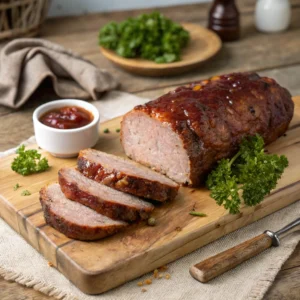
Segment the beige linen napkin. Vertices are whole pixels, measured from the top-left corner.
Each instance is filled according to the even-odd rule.
[[[16,233],[0,218],[0,274],[8,280],[13,280],[27,286],[32,287],[44,293],[60,299],[95,300],[181,300],[257,300],[262,299],[264,295],[273,282],[282,265],[292,253],[300,240],[300,232],[296,232],[283,239],[280,247],[272,248],[206,284],[199,283],[190,276],[188,271],[190,266],[212,255],[216,254],[255,236],[262,233],[266,229],[277,230],[298,217],[300,213],[300,201],[299,201],[273,214],[223,237],[170,264],[168,271],[171,275],[170,279],[154,280],[152,284],[144,287],[148,290],[144,292],[136,285],[140,281],[148,278],[152,275],[148,274],[101,295],[91,296],[84,294],[54,268],[49,267],[46,260],[36,251],[20,236]],[[128,94],[114,91],[107,94],[103,100],[94,103],[100,110],[102,121],[124,113],[131,109],[135,105],[144,103],[148,100]],[[36,142],[33,136],[25,144],[32,144]],[[7,155],[15,150],[10,150],[5,153],[0,154],[0,156]]]
[[[98,68],[90,62],[84,59],[77,54],[58,45],[43,39],[24,38],[11,41],[1,50],[0,57],[0,104],[13,108],[17,108],[24,104],[32,94],[46,78],[51,78],[54,90],[58,96],[62,98],[99,99],[102,93],[113,89],[117,87],[118,83],[107,71]]]

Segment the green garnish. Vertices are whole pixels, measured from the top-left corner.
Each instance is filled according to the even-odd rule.
[[[195,216],[202,217],[206,217],[208,216],[204,213],[194,211],[190,211],[189,214]]]
[[[285,155],[279,156],[275,154],[271,155],[264,152],[264,142],[261,136],[257,135],[252,137],[244,138],[241,143],[238,153],[231,159],[223,159],[219,162],[217,167],[210,173],[206,182],[207,187],[211,190],[210,196],[215,199],[218,205],[223,205],[232,214],[239,213],[240,205],[242,201],[248,206],[254,206],[261,202],[270,191],[275,188],[284,170],[288,165],[288,161]]]
[[[104,129],[103,133],[104,132],[105,133],[109,133],[110,131],[108,128]]]
[[[49,168],[48,161],[45,157],[41,159],[41,154],[37,152],[39,151],[33,149],[27,150],[25,152],[25,145],[21,145],[16,151],[18,155],[13,161],[11,165],[12,170],[24,176],[27,175],[34,173],[42,172],[48,169]]]
[[[119,133],[120,132],[120,128],[116,129],[116,132]]]
[[[16,191],[20,186],[17,182],[13,188],[14,191]]]
[[[100,29],[99,34],[99,44],[104,47],[115,51],[120,56],[130,58],[140,57],[146,59],[154,61],[157,63],[168,63],[180,60],[180,50],[186,46],[190,38],[189,33],[180,24],[176,23],[155,11],[149,14],[142,14],[135,18],[129,18],[121,23],[111,22]]]
[[[21,194],[21,196],[28,196],[32,194],[27,190],[23,190]]]
[[[147,224],[150,226],[155,226],[156,224],[156,219],[154,217],[150,217],[147,221]]]

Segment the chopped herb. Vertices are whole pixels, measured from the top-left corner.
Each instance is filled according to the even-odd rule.
[[[27,190],[23,190],[21,194],[21,196],[28,196],[32,194]]]
[[[187,45],[191,35],[179,24],[167,18],[158,12],[155,11],[149,14],[142,14],[134,18],[131,17],[119,23],[111,22],[102,27],[99,33],[99,44],[104,47],[115,51],[117,55],[128,58],[132,58],[139,57],[153,61],[157,63],[169,63],[180,60],[181,50]]]
[[[107,127],[106,130],[105,128],[103,132],[106,133],[106,134],[110,132],[110,131]]]
[[[13,188],[15,192],[20,186],[17,182]]]
[[[194,211],[190,211],[189,214],[195,216],[202,217],[206,217],[208,216],[204,213]]]
[[[264,152],[264,140],[260,135],[244,138],[241,143],[240,148],[236,155],[230,159],[223,159],[219,162],[217,167],[209,174],[206,183],[207,187],[211,190],[210,196],[215,199],[218,205],[223,205],[232,214],[239,213],[240,205],[242,201],[248,206],[254,206],[261,202],[265,196],[269,194],[271,190],[275,188],[284,170],[288,165],[288,161],[285,155],[279,156],[275,154],[271,155]]]
[[[119,133],[120,132],[120,128],[116,129],[116,132]]]
[[[18,155],[13,161],[11,165],[12,170],[24,176],[27,175],[34,173],[42,172],[48,169],[49,168],[48,161],[45,157],[41,159],[41,155],[37,150],[33,149],[27,150],[25,152],[25,145],[21,145],[16,151]]]

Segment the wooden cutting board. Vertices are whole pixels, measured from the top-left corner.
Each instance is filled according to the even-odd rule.
[[[173,202],[158,205],[153,214],[157,221],[157,225],[151,228],[143,223],[134,225],[123,232],[108,238],[94,242],[83,242],[70,239],[49,226],[45,224],[39,201],[38,193],[41,187],[57,180],[57,170],[64,166],[75,166],[76,159],[62,159],[54,158],[46,152],[41,151],[48,159],[51,166],[50,171],[24,177],[13,172],[10,167],[14,155],[0,159],[0,180],[1,184],[0,199],[0,216],[63,274],[85,293],[94,294],[101,293],[135,278],[177,259],[190,252],[217,239],[226,234],[253,222],[300,199],[300,96],[295,98],[295,114],[287,134],[268,147],[270,152],[287,155],[290,163],[276,189],[260,204],[255,207],[243,208],[239,215],[229,215],[223,208],[216,205],[215,201],[209,197],[209,192],[204,187],[199,189],[181,188],[178,196]],[[114,154],[123,155],[116,129],[120,127],[120,117],[102,124],[100,138],[96,148]],[[193,208],[208,215],[204,218],[194,217],[188,214]],[[20,196],[23,189],[27,189],[31,192],[31,196]],[[12,190],[16,182],[22,186],[16,191]],[[102,133],[105,128],[111,129],[109,134]]]

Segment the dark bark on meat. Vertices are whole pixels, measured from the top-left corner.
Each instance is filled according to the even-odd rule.
[[[69,221],[63,217],[55,213],[51,209],[51,199],[47,194],[47,187],[45,187],[40,190],[40,200],[44,214],[45,219],[46,223],[53,227],[68,237],[73,239],[84,240],[88,241],[91,240],[95,240],[103,238],[114,234],[119,231],[127,225],[119,226],[115,226],[111,225],[100,227],[93,227],[80,225]],[[80,215],[77,216],[80,218]]]
[[[190,159],[190,184],[194,186],[200,185],[205,175],[211,170],[218,160],[233,156],[236,152],[241,141],[245,136],[259,134],[263,137],[266,144],[273,142],[286,131],[293,116],[294,105],[290,93],[284,88],[277,84],[275,80],[252,73],[234,73],[197,82],[179,88],[143,105],[138,106],[131,112],[142,111],[150,117],[169,124],[180,137]]]
[[[117,190],[137,196],[145,198],[162,202],[168,200],[173,200],[176,196],[178,192],[179,186],[169,186],[165,184],[161,183],[157,181],[151,181],[144,178],[139,177],[123,173],[118,170],[109,170],[104,168],[101,164],[89,160],[80,152],[77,162],[77,166],[80,172],[81,172],[87,177]]]
[[[155,207],[148,207],[144,209],[140,209],[133,206],[129,206],[125,204],[120,203],[112,202],[108,199],[100,199],[87,191],[80,189],[76,183],[68,181],[64,176],[63,172],[59,171],[58,176],[60,186],[62,191],[67,198],[80,203],[91,208],[99,213],[109,217],[116,220],[121,220],[131,222],[142,219],[147,219],[151,213]]]

